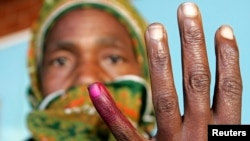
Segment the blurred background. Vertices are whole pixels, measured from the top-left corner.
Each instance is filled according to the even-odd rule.
[[[29,133],[26,126],[26,116],[31,109],[27,99],[26,91],[29,85],[29,79],[26,66],[26,54],[31,36],[30,28],[33,21],[36,19],[43,0],[0,0],[0,141],[23,141],[29,137]],[[214,32],[223,24],[227,24],[233,27],[238,44],[240,53],[240,62],[243,81],[243,92],[242,115],[242,124],[250,124],[250,102],[249,104],[250,96],[250,65],[249,61],[250,49],[250,42],[249,38],[250,28],[250,1],[246,0],[230,0],[213,0],[207,1],[197,0],[193,0],[199,7],[202,14],[206,41],[209,60],[212,77],[211,88],[211,100],[212,98],[215,75],[215,62],[214,39]],[[183,107],[181,65],[181,60],[179,35],[176,12],[179,5],[186,1],[180,0],[171,1],[155,0],[132,0],[132,1],[139,11],[146,19],[148,23],[157,22],[164,24],[167,29],[175,81],[180,103],[181,112],[183,113]]]

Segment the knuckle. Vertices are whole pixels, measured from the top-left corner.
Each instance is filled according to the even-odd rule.
[[[166,69],[167,65],[169,62],[168,61],[168,57],[169,57],[167,53],[159,53],[161,54],[154,55],[152,59],[151,58],[151,63],[154,68],[159,70]]]
[[[167,45],[162,45],[164,44],[160,43],[156,46],[158,47],[154,47],[151,49],[150,60],[151,65],[156,69],[159,69],[157,68],[161,69],[165,67],[166,67],[169,62],[169,57],[170,57],[168,52],[165,46]]]
[[[155,59],[151,61],[152,65],[155,69],[158,69],[163,70],[161,69],[166,68],[168,61],[167,63],[167,59],[163,58],[165,59],[161,58],[159,59]]]
[[[172,96],[170,96],[167,94],[160,94],[159,96],[158,94],[157,101],[157,111],[161,113],[166,113],[172,115],[173,115],[174,112],[177,107],[176,99]]]
[[[221,51],[223,66],[228,67],[232,66],[237,62],[238,58],[238,53],[237,49],[232,47],[228,45],[224,45],[222,48],[222,51]]]
[[[204,73],[199,73],[201,74],[191,74],[189,81],[190,84],[189,84],[192,90],[198,92],[204,92],[208,91],[208,90],[210,86],[210,76],[208,74]]]
[[[185,30],[184,31],[184,41],[187,45],[188,46],[194,46],[202,44],[204,39],[203,33],[201,29],[199,28],[201,27],[193,26]]]
[[[240,98],[242,94],[242,87],[241,83],[236,80],[235,80],[231,78],[226,78],[222,80],[222,86],[221,86],[222,88],[225,92],[225,96],[231,99],[235,100]]]

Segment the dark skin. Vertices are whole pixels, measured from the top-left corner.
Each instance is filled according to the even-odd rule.
[[[136,57],[131,40],[130,36],[125,27],[113,16],[107,13],[97,9],[77,9],[67,13],[60,18],[52,28],[47,36],[42,68],[40,72],[42,95],[46,96],[57,90],[62,89],[66,90],[72,86],[83,85],[87,85],[97,81],[102,82],[109,82],[120,76],[131,74],[140,76],[141,74],[140,63]]]
[[[144,141],[148,140],[167,141],[207,141],[207,128],[208,124],[241,124],[242,85],[242,81],[239,64],[239,53],[235,37],[230,26],[223,25],[216,31],[215,36],[216,68],[216,82],[214,90],[214,96],[213,103],[210,105],[210,82],[211,80],[203,29],[201,15],[197,6],[192,3],[184,3],[178,7],[178,20],[182,53],[183,86],[184,100],[184,115],[180,114],[177,95],[174,82],[168,43],[167,33],[163,25],[156,23],[149,25],[145,34],[145,41],[146,41],[152,90],[152,98],[156,116],[157,130],[156,136],[151,139],[147,139],[143,137],[139,133],[130,123],[126,118],[118,109],[103,85],[97,83],[90,85],[89,89],[91,98],[98,112],[110,129],[118,141]]]

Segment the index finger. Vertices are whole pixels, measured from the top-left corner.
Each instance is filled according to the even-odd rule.
[[[166,29],[165,31],[164,26],[159,23],[154,23],[149,25],[145,35],[149,64],[150,75],[152,90],[152,97],[156,115],[158,132],[157,130],[157,138],[164,138],[167,140],[172,140],[176,137],[180,130],[181,126],[181,117],[179,109],[178,100],[174,83],[172,71],[170,55],[169,50]],[[167,138],[166,139],[166,134],[170,134],[173,136],[167,136],[172,138]]]
[[[91,84],[88,88],[89,93],[92,101],[97,111],[103,120],[109,128],[117,140],[121,141],[138,140],[138,141],[142,140],[142,138],[135,128],[129,121],[121,112],[116,105],[114,101],[105,87],[102,83],[98,82]]]

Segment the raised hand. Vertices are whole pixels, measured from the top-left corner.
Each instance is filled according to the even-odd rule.
[[[207,55],[201,15],[197,6],[193,3],[188,2],[180,5],[178,9],[178,20],[182,51],[183,86],[184,100],[184,115],[180,114],[177,95],[173,78],[173,74],[167,36],[167,32],[160,23],[154,23],[150,25],[145,33],[145,42],[146,40],[152,91],[152,98],[155,111],[157,126],[157,132],[154,138],[150,139],[144,138],[132,125],[118,109],[105,87],[100,83],[95,83],[89,86],[89,91],[91,99],[100,115],[108,126],[118,141],[135,141],[146,140],[169,141],[207,141],[207,128],[208,124],[241,124],[241,113],[242,83],[239,64],[239,55],[236,40],[232,30],[230,26],[224,25],[219,28],[215,35],[216,65],[216,82],[214,90],[214,100],[210,106],[210,72]]]

